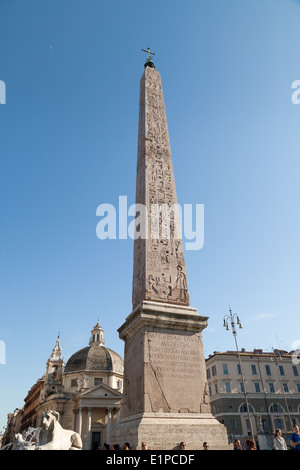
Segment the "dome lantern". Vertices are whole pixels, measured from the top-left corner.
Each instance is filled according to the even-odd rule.
[[[97,323],[94,327],[91,332],[91,336],[89,341],[89,345],[98,345],[103,346],[105,342],[104,341],[104,332],[102,328],[99,323],[99,319]]]

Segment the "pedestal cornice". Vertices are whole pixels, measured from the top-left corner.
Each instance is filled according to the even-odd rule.
[[[163,302],[144,301],[127,317],[125,322],[118,330],[120,339],[126,340],[141,328],[146,326],[160,328],[168,328],[176,330],[186,331],[201,332],[207,325],[208,317],[198,315],[197,309],[190,307],[161,303]]]

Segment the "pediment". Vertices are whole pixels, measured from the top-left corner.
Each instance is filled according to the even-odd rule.
[[[122,397],[122,393],[102,383],[86,390],[81,392],[81,398],[90,399],[111,399],[120,400]]]

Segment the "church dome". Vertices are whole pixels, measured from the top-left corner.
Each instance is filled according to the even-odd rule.
[[[82,349],[73,354],[69,359],[66,364],[64,372],[68,373],[80,371],[111,371],[123,374],[123,360],[117,353],[104,346],[103,331],[98,322],[92,331],[92,334],[90,339],[89,346]]]

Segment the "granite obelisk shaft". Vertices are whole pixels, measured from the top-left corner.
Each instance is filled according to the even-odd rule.
[[[134,261],[132,298],[133,310],[144,300],[148,300],[181,305],[189,305],[189,296],[184,256],[182,244],[180,221],[176,193],[166,116],[163,93],[160,75],[155,68],[146,67],[140,83],[139,122],[136,196],[137,211],[139,215],[137,225],[144,228],[134,242]],[[139,204],[146,208],[146,213],[139,209]]]

